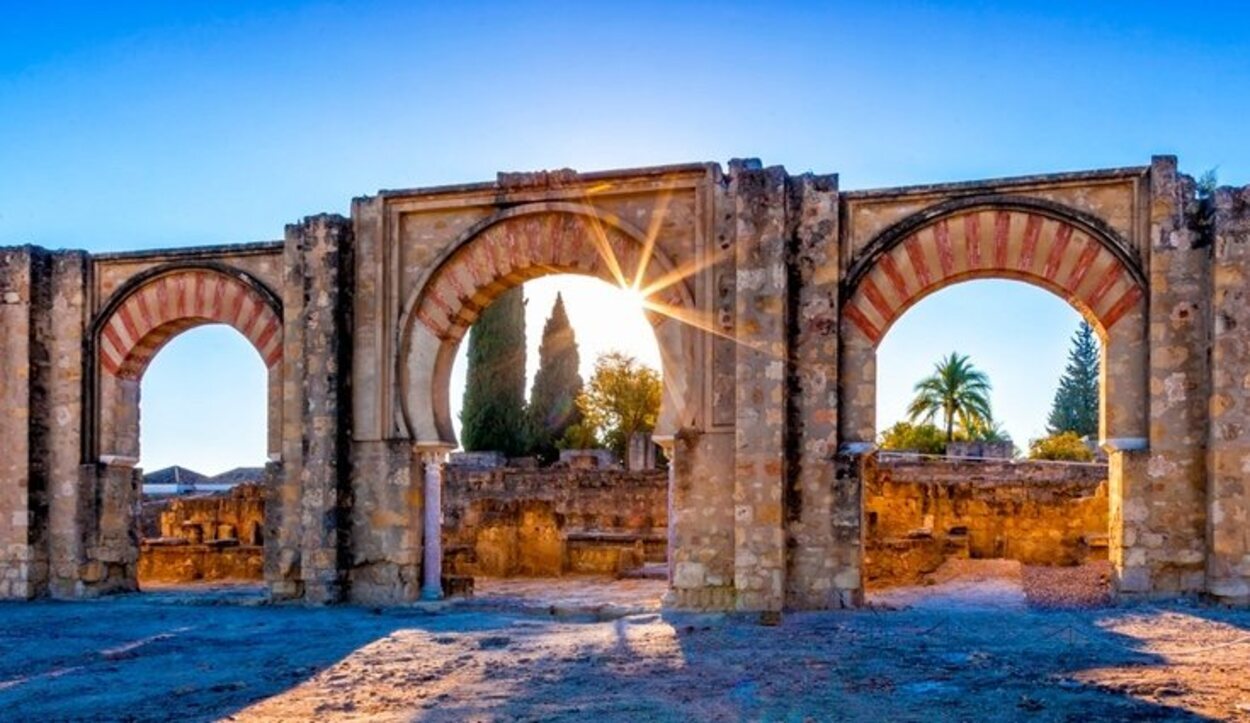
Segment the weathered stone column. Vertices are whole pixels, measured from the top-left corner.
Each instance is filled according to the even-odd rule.
[[[350,556],[350,429],[351,320],[353,265],[350,221],[335,215],[320,215],[287,227],[284,255],[287,269],[284,299],[282,482],[276,519],[278,532],[273,555],[277,564],[267,570],[273,597],[303,597],[312,603],[338,602],[345,597]]]
[[[784,604],[785,534],[783,519],[783,491],[786,479],[785,440],[786,431],[788,287],[786,259],[786,173],[781,167],[761,169],[757,161],[731,161],[730,193],[734,201],[737,270],[735,315],[737,340],[734,516],[735,566],[734,579],[739,610],[780,611]]]
[[[1208,211],[1212,213],[1214,257],[1211,300],[1212,336],[1208,501],[1209,547],[1207,573],[1207,592],[1223,601],[1236,604],[1250,603],[1250,385],[1246,384],[1250,376],[1250,186],[1238,189],[1218,188]]]
[[[443,443],[417,443],[413,450],[420,460],[423,476],[423,580],[421,596],[423,600],[437,600],[443,598],[442,579],[442,490],[446,460],[451,447]]]
[[[674,495],[676,471],[675,454],[676,446],[674,436],[658,436],[651,439],[661,447],[668,462],[667,474],[668,482],[667,487],[666,552],[667,579],[671,589],[673,581],[675,556],[674,552],[676,544],[674,520]]]

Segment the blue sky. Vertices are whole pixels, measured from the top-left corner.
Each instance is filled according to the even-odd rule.
[[[1201,8],[1158,2],[939,3],[448,3],[4,3],[0,37],[0,244],[27,243],[98,251],[275,239],[285,223],[322,210],[346,213],[351,197],[388,188],[491,179],[496,171],[570,166],[582,170],[755,156],[793,171],[839,172],[846,189],[1146,163],[1152,153],[1175,153],[1191,174],[1216,166],[1224,182],[1250,183],[1250,149],[1243,126],[1250,113],[1250,12],[1243,3],[1203,3]],[[887,352],[926,367],[942,352],[988,344],[973,360],[1003,357],[1056,328],[1046,352],[1062,359],[1075,317],[1043,293],[1006,293],[991,283],[950,290],[917,307],[888,336],[881,366],[888,370]],[[190,348],[185,364],[159,358],[145,383],[145,422],[188,407],[178,384],[155,385],[160,365],[207,384],[201,348],[221,346],[211,330],[175,341]],[[1011,335],[962,328],[940,313],[941,347],[908,320],[942,304],[1015,319]],[[238,352],[212,358],[221,396],[246,409],[252,395],[239,379],[260,372],[257,360]],[[1038,350],[1018,360],[1020,373],[991,370],[1001,395],[1020,377],[1048,402],[1056,365],[1041,363]],[[1036,425],[1028,406],[995,394],[999,414],[1018,437]],[[145,438],[145,465],[166,460],[178,441]],[[242,450],[236,459],[221,451],[199,465],[209,470],[251,460]],[[908,375],[881,386],[910,387]]]

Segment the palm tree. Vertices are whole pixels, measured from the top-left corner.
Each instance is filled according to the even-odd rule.
[[[985,373],[974,368],[966,356],[953,352],[936,364],[933,375],[922,380],[915,385],[916,396],[910,404],[907,411],[911,422],[921,419],[932,421],[940,412],[944,421],[947,443],[953,441],[956,421],[964,429],[984,428],[992,424],[989,396],[991,386]]]

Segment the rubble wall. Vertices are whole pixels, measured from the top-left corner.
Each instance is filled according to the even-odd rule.
[[[141,540],[137,572],[139,583],[227,580],[263,580],[264,512],[264,488],[258,484],[241,484],[224,494],[145,500],[141,517]]]
[[[443,494],[444,574],[478,576],[557,576],[570,573],[614,574],[639,567],[648,560],[663,562],[667,535],[668,477],[666,470],[631,472],[622,470],[538,469],[499,468],[487,470],[449,466],[445,470]]]
[[[916,582],[923,574],[934,571],[947,557],[1011,559],[1034,565],[1072,565],[1106,556],[1108,522],[1107,467],[1100,465],[888,459],[877,463],[864,482],[865,536],[865,569],[869,586]]]

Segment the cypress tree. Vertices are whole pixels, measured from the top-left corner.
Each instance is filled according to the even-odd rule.
[[[1098,343],[1089,324],[1083,321],[1074,336],[1065,371],[1059,383],[1048,419],[1047,432],[1052,435],[1068,432],[1073,432],[1080,436],[1097,435],[1099,424],[1099,375],[1100,353]]]
[[[499,451],[513,457],[525,453],[525,334],[524,301],[521,287],[516,287],[505,292],[484,310],[470,331],[466,388],[461,413],[463,447],[467,451]]]
[[[558,292],[550,315],[546,321],[539,350],[539,365],[531,391],[528,411],[530,434],[530,450],[541,462],[549,464],[558,457],[556,442],[563,437],[567,428],[581,420],[576,400],[582,389],[583,381],[579,373],[579,354],[575,336],[568,319],[562,297]]]

